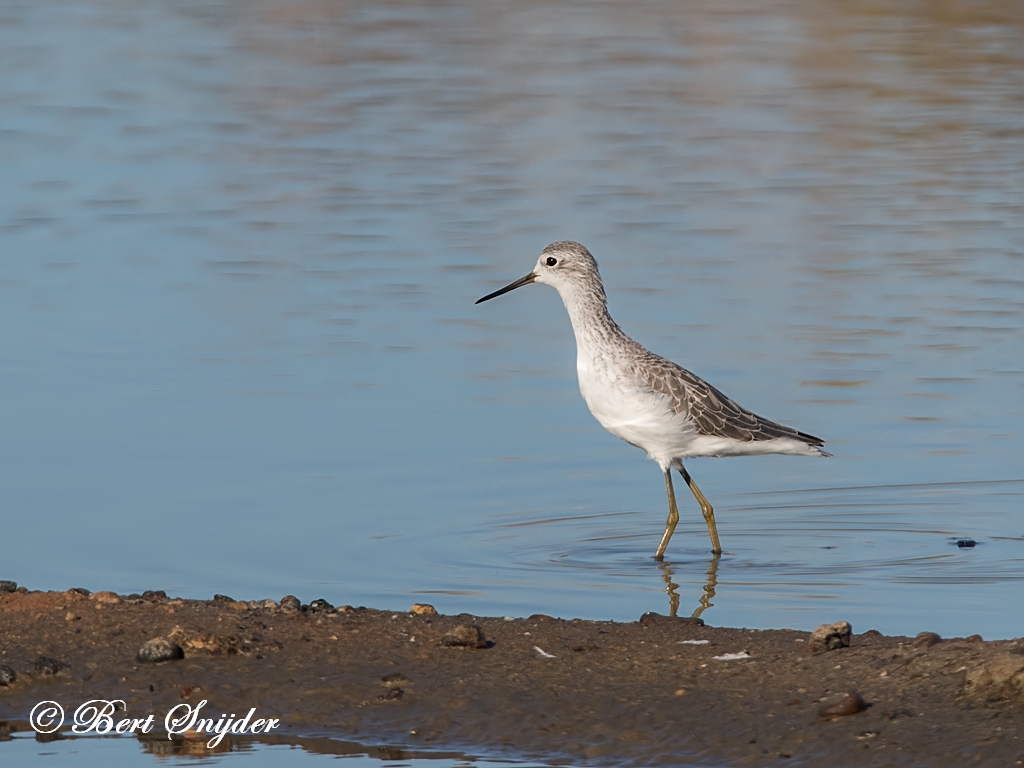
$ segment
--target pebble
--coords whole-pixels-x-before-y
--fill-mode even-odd
[[[437,615],[437,611],[434,606],[427,604],[422,604],[416,603],[410,609],[411,613],[419,615]]]
[[[122,603],[122,599],[115,593],[111,591],[102,591],[91,594],[88,598],[98,604],[111,605]]]
[[[297,597],[293,595],[285,595],[280,602],[280,609],[283,611],[292,613],[301,611],[301,603]]]
[[[926,631],[918,634],[913,641],[915,646],[928,648],[942,642],[941,636],[936,633]]]
[[[381,678],[381,682],[385,687],[394,688],[404,684],[409,684],[409,678],[401,672],[397,672],[385,676]]]
[[[309,605],[308,610],[312,613],[330,613],[334,612],[334,606],[326,600],[321,598],[312,601]]]
[[[16,672],[11,666],[4,664],[0,664],[0,686],[7,686],[15,682],[17,678]]]
[[[184,655],[182,648],[164,637],[157,637],[146,642],[139,650],[136,657],[139,662],[148,663],[154,663],[182,659]]]
[[[811,635],[809,645],[817,652],[824,652],[850,646],[852,630],[851,623],[844,621],[840,621],[832,624],[824,624],[818,627]]]
[[[450,631],[444,634],[439,642],[440,646],[451,647],[487,648],[487,644],[482,629],[476,625],[463,624],[456,627]]]
[[[831,718],[842,717],[856,714],[865,710],[867,705],[860,693],[854,690],[850,690],[827,698],[821,702],[818,710],[819,716]]]
[[[1001,653],[968,672],[966,676],[967,693],[993,699],[1014,695],[1024,698],[1024,657],[1014,653]]]
[[[57,675],[63,670],[68,669],[69,665],[59,660],[49,657],[41,655],[35,661],[33,666],[37,674],[44,676]]]
[[[0,593],[13,593],[18,589],[18,585],[15,581],[7,580],[0,580]]]

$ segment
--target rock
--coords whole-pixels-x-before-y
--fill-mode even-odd
[[[411,608],[411,613],[419,615],[437,615],[438,613],[434,606],[427,604],[423,604],[415,603]]]
[[[165,590],[147,590],[142,593],[141,598],[142,599],[149,602],[158,602],[167,600],[167,596]]]
[[[280,600],[280,610],[291,613],[301,611],[301,602],[293,595],[287,595]]]
[[[75,587],[68,590],[69,593],[74,593],[83,597],[88,597],[92,594],[90,591],[84,588],[79,587]]]
[[[68,664],[54,658],[41,655],[35,661],[33,666],[37,674],[44,676],[58,675],[61,671],[71,668]]]
[[[859,692],[850,690],[827,698],[820,703],[818,711],[820,717],[834,718],[847,716],[856,714],[865,710],[868,706]]]
[[[528,617],[528,620],[533,621],[554,621],[554,618],[549,615],[536,613]]]
[[[16,681],[17,677],[15,670],[11,666],[4,664],[0,664],[0,686],[6,686],[10,685]]]
[[[91,594],[88,598],[98,604],[105,605],[114,605],[122,602],[122,598],[112,591],[102,591]]]
[[[824,624],[818,627],[811,635],[808,645],[816,652],[824,652],[850,646],[852,628],[849,622],[841,621],[831,624]]]
[[[960,539],[955,542],[957,547],[962,549],[973,548],[978,544],[975,540],[968,538]]]
[[[177,660],[184,658],[184,653],[181,647],[167,638],[157,637],[146,642],[139,650],[136,657],[139,662],[148,663],[154,663]]]
[[[191,652],[200,652],[212,655],[228,655],[245,654],[251,651],[250,644],[236,636],[220,636],[175,626],[167,636],[169,640],[180,645],[183,649]]]
[[[409,683],[409,678],[401,672],[397,672],[385,676],[380,679],[383,686],[390,688],[395,688],[401,685]]]
[[[966,641],[970,643],[979,643],[983,642],[983,637],[979,634],[974,634],[967,637]]]
[[[0,580],[0,593],[12,593],[17,591],[18,587],[17,583],[15,581],[7,580]]]
[[[482,630],[479,626],[464,624],[456,627],[443,635],[439,643],[441,646],[452,647],[486,648],[487,644]]]
[[[941,636],[933,632],[921,632],[914,638],[914,646],[928,648],[942,642]]]
[[[404,694],[403,689],[395,687],[377,697],[377,701],[395,701],[400,699]]]
[[[213,601],[218,602],[227,602],[231,603],[236,602],[234,599],[226,595],[220,594],[215,594],[213,597]]]
[[[313,601],[309,604],[308,610],[312,613],[330,613],[334,612],[334,607],[326,600],[321,598]]]
[[[966,677],[966,692],[972,696],[989,700],[1024,697],[1024,656],[1012,653],[1000,653],[988,661],[968,671]]]

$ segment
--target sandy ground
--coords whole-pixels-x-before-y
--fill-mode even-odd
[[[343,741],[418,751],[440,750],[578,764],[661,764],[883,766],[1024,765],[1024,642],[854,634],[844,648],[841,627],[819,643],[804,631],[713,628],[689,621],[652,617],[631,624],[536,617],[514,619],[437,615],[300,605],[297,600],[255,602],[171,600],[158,593],[125,596],[85,592],[0,592],[0,722],[0,733],[27,729],[29,712],[40,700],[57,700],[69,713],[89,699],[123,699],[131,718],[155,714],[158,727],[171,706],[208,700],[206,713],[243,713],[256,706],[259,717],[280,717],[281,725],[267,741],[305,739],[316,752]],[[141,646],[158,636],[170,640],[163,649],[184,658],[160,662],[138,661]],[[203,742],[167,738],[150,733],[151,750],[204,751]]]

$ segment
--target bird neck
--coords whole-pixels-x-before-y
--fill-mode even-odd
[[[570,286],[560,292],[572,324],[579,352],[593,354],[602,349],[609,349],[611,342],[624,334],[608,312],[606,297],[602,285],[581,287]]]

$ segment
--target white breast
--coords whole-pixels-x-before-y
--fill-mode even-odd
[[[592,414],[611,433],[644,450],[663,466],[668,466],[673,459],[691,455],[693,443],[698,436],[693,426],[688,420],[672,411],[667,397],[654,391],[605,358],[592,359],[578,354],[577,368],[580,391]]]

